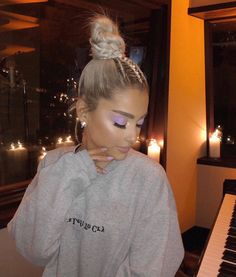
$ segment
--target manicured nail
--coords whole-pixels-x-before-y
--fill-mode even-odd
[[[115,158],[111,156],[108,156],[107,159],[109,160],[113,160]]]

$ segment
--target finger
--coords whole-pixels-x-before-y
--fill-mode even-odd
[[[106,174],[107,172],[105,168],[102,168],[98,166],[96,166],[96,168],[97,172],[102,174]]]

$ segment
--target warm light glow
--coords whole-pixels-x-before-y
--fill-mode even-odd
[[[19,140],[18,143],[18,148],[21,149],[23,148],[23,146],[21,142]]]
[[[157,140],[152,138],[153,139],[150,139],[148,146],[148,156],[154,160],[158,162],[159,162],[160,158],[160,151],[161,149],[157,142]]]
[[[164,145],[164,140],[160,140],[159,139],[158,144],[162,149]]]
[[[10,150],[16,151],[17,150],[25,150],[25,148],[24,148],[22,143],[19,141],[18,140],[17,145],[16,147],[14,143],[11,143],[10,148]]]
[[[45,157],[46,153],[47,154],[46,148],[44,147],[42,147],[42,153],[41,151],[42,155],[41,153],[42,158]]]
[[[58,144],[61,144],[63,140],[60,136],[57,141]]]
[[[68,136],[66,139],[66,142],[72,142],[71,137],[72,136]]]
[[[10,150],[15,150],[15,146],[14,143],[11,143],[10,148]]]
[[[139,151],[141,146],[141,142],[139,137],[137,137],[135,142],[132,147],[134,149],[137,151]]]
[[[209,156],[213,158],[219,158],[220,156],[220,151],[221,135],[222,135],[220,130],[218,128],[210,135],[209,140]]]

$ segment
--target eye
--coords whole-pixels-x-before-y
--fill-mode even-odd
[[[117,128],[125,129],[127,124],[128,123],[124,124],[120,124],[116,122],[114,122],[114,126],[119,127]]]
[[[113,120],[113,125],[119,128],[124,129],[126,128],[127,123],[127,119],[122,116],[116,116],[118,117],[114,117]]]
[[[142,119],[138,121],[136,125],[138,128],[141,128],[144,122],[144,119]]]

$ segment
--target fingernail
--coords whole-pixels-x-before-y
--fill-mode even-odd
[[[109,160],[113,160],[114,158],[115,157],[108,156],[107,159]]]
[[[101,148],[101,151],[106,151],[108,149],[106,148]]]

